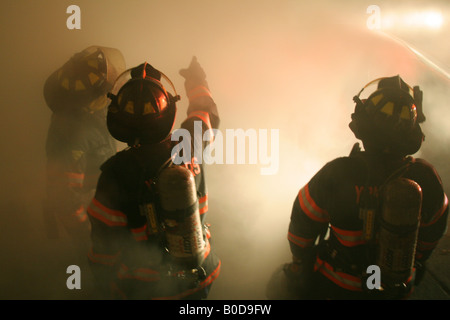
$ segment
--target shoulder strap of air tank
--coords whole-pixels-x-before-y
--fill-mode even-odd
[[[403,161],[403,164],[398,168],[393,171],[386,179],[383,183],[381,187],[383,188],[388,182],[394,179],[399,178],[405,174],[405,173],[410,167],[414,162],[414,158],[409,156],[410,157],[406,157]]]

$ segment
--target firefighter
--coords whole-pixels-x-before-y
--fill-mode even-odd
[[[288,230],[288,239],[293,260],[279,267],[272,276],[267,287],[267,297],[272,299],[408,299],[415,285],[419,284],[423,276],[426,262],[446,230],[448,211],[448,201],[440,178],[434,167],[424,159],[411,157],[421,148],[424,137],[420,125],[425,119],[422,109],[422,92],[418,86],[412,88],[398,76],[375,79],[364,87],[355,98],[356,106],[349,126],[357,138],[362,141],[363,151],[357,142],[350,155],[332,160],[319,170],[299,192],[294,202]],[[375,85],[375,91],[366,99],[360,98],[362,91]]]
[[[44,85],[44,98],[52,113],[46,142],[47,172],[47,183],[44,216],[48,237],[56,238],[60,236],[59,227],[60,223],[70,237],[76,240],[76,244],[81,246],[80,250],[89,243],[89,223],[85,209],[89,203],[94,193],[97,180],[100,174],[100,166],[104,161],[117,152],[116,141],[110,136],[105,123],[106,115],[107,98],[106,94],[112,87],[118,75],[125,70],[125,61],[119,49],[97,46],[91,46],[73,55],[62,67],[52,73],[47,79]]]
[[[92,246],[88,256],[100,294],[107,299],[186,299],[191,300],[206,299],[213,281],[218,277],[220,270],[220,261],[211,247],[210,234],[205,220],[208,210],[208,196],[204,165],[193,158],[177,165],[173,159],[180,150],[175,147],[182,142],[171,138],[176,112],[176,103],[180,98],[170,80],[161,72],[146,62],[125,72],[118,80],[110,95],[111,102],[108,108],[107,125],[112,136],[128,145],[126,149],[118,153],[103,164],[95,195],[88,209],[88,214],[92,227]],[[217,108],[209,89],[204,70],[194,56],[188,68],[179,71],[185,80],[185,87],[189,102],[187,116],[180,127],[190,133],[189,146],[205,147],[207,142],[202,141],[203,133],[219,126],[219,118]],[[201,128],[201,135],[193,133],[196,126]]]

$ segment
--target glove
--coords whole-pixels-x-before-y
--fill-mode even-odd
[[[266,296],[272,300],[289,300],[308,299],[308,293],[309,293],[313,283],[313,270],[309,265],[295,261],[290,263],[286,263],[278,267],[276,271],[273,274],[266,288]]]
[[[219,125],[219,119],[217,107],[215,104],[206,79],[206,74],[198,62],[196,57],[194,55],[188,68],[182,69],[179,72],[181,76],[185,78],[185,82],[184,84],[187,96],[189,100],[189,106],[187,112],[188,116],[192,115],[193,112],[198,111],[208,112],[210,116],[211,126],[216,129]]]
[[[198,62],[196,57],[194,56],[192,59],[190,64],[188,68],[182,69],[179,72],[180,75],[185,78],[185,88],[188,95],[193,90],[200,86],[206,87],[206,89],[209,89],[206,79],[206,74],[203,69]]]

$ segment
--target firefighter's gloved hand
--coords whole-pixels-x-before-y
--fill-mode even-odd
[[[288,284],[288,288],[297,294],[302,295],[305,290],[309,287],[310,281],[313,271],[309,264],[302,263],[302,262],[295,261],[284,266],[284,271],[288,280],[289,280]]]
[[[179,71],[180,75],[185,78],[185,88],[188,93],[194,89],[199,86],[203,86],[209,88],[206,79],[206,74],[201,66],[198,62],[196,57],[194,56],[191,61],[190,65],[186,68]]]
[[[206,74],[198,62],[196,57],[194,56],[191,61],[190,65],[186,68],[179,71],[180,75],[186,79],[184,84],[187,96],[189,100],[189,106],[186,114],[189,116],[196,111],[201,111],[209,113],[212,127],[217,128],[219,124],[219,118],[216,104],[215,104],[206,79]]]
[[[308,299],[308,292],[310,288],[313,270],[302,263],[294,262],[281,265],[273,274],[266,288],[266,294],[269,300],[283,300]]]

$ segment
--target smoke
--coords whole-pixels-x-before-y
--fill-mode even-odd
[[[182,99],[178,105],[177,126],[185,118],[187,99],[178,70],[187,67],[194,54],[204,69],[221,117],[221,129],[277,129],[279,133],[279,171],[273,175],[260,175],[261,164],[225,164],[208,166],[209,216],[215,251],[222,260],[222,272],[212,288],[210,299],[265,299],[265,286],[274,269],[291,258],[286,237],[292,204],[298,191],[326,162],[349,153],[355,139],[348,126],[354,106],[352,99],[366,83],[378,77],[400,74],[409,85],[420,85],[424,93],[424,110],[427,120],[423,126],[427,139],[419,155],[434,163],[446,186],[450,184],[450,174],[446,159],[450,133],[447,129],[448,80],[422,61],[410,50],[385,34],[403,39],[425,54],[433,51],[432,61],[448,62],[448,4],[440,0],[432,3],[444,14],[444,26],[430,35],[425,31],[391,30],[384,33],[367,29],[369,1],[319,1],[314,4],[294,0],[202,1],[145,1],[141,0],[119,1],[76,1],[81,10],[81,30],[69,30],[66,26],[68,1],[47,0],[44,5],[33,0],[8,1],[1,12],[2,71],[1,146],[2,152],[1,237],[0,299],[65,299],[90,298],[91,278],[73,244],[64,236],[58,241],[46,239],[43,229],[41,206],[43,195],[45,158],[44,149],[50,113],[44,102],[42,90],[46,77],[75,53],[93,44],[121,49],[129,68],[147,61],[171,79]],[[66,269],[71,264],[80,265],[82,272],[82,290],[74,293],[65,287]],[[382,13],[391,10],[398,12],[424,7],[423,2],[403,1],[401,7],[389,7],[386,1],[377,1]]]

